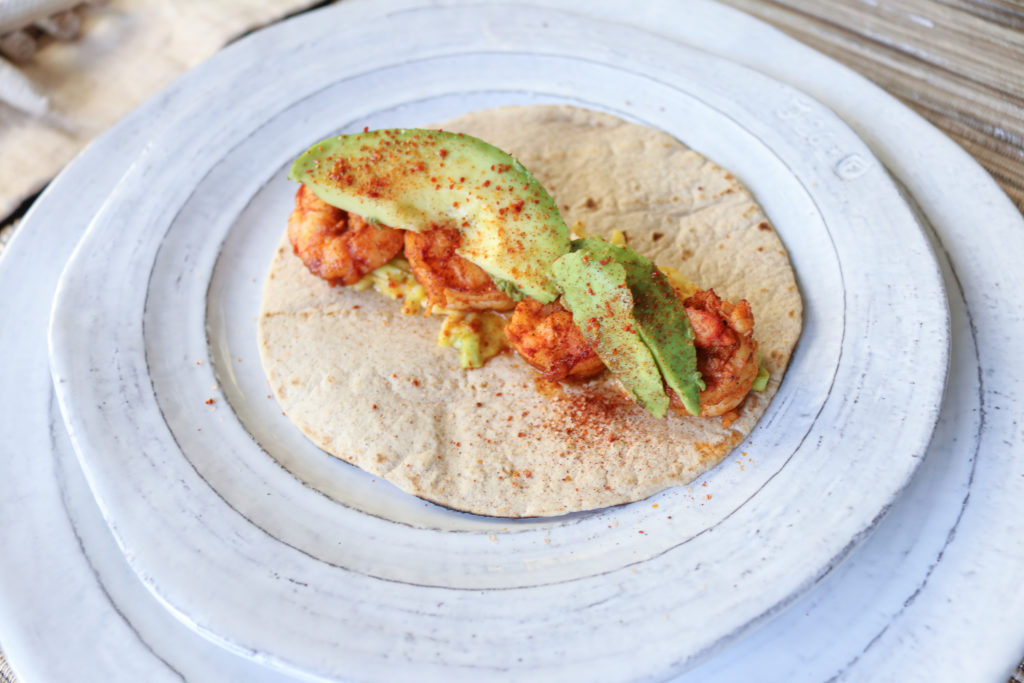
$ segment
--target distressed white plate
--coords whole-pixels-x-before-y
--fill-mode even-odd
[[[867,147],[828,111],[797,91],[716,58],[600,21],[583,22],[594,47],[571,42],[557,14],[519,9],[434,8],[397,13],[359,26],[363,50],[316,14],[282,28],[272,47],[178,92],[192,104],[150,142],[98,213],[63,275],[53,312],[50,355],[59,400],[86,476],[131,566],[158,598],[202,635],[285,670],[327,676],[448,678],[453,672],[515,676],[536,668],[549,676],[652,674],[681,668],[778,609],[825,574],[867,531],[910,479],[937,421],[948,348],[946,307],[936,264],[913,214]],[[782,390],[749,442],[698,485],[621,508],[551,520],[515,522],[478,518],[427,505],[316,451],[302,440],[268,397],[255,348],[255,319],[264,272],[287,215],[292,191],[282,172],[298,149],[339,130],[430,122],[489,105],[552,101],[596,107],[663,128],[735,172],[755,192],[790,248],[806,300],[806,329]],[[428,39],[403,49],[372,37],[417,30]]]
[[[378,93],[344,69],[344,52],[329,60],[334,75],[302,72],[301,49],[331,52],[332,36],[318,36],[312,18],[236,52],[236,61],[179,86],[184,118],[156,137],[108,200],[68,271],[54,321],[54,371],[76,446],[102,508],[133,568],[155,593],[202,633],[280,667],[328,675],[443,674],[461,667],[616,675],[675,668],[786,602],[829,568],[872,523],[907,480],[934,424],[946,357],[944,303],[934,262],[910,214],[864,146],[830,114],[796,92],[729,64],[593,20],[519,11],[487,13],[497,32],[473,47],[474,11],[435,9],[390,17],[386,23],[435,21],[458,48],[419,46],[414,55],[360,53],[359,66],[375,81],[384,69],[408,87]],[[714,498],[701,504],[683,489],[605,514],[513,525],[459,515],[407,500],[384,485],[303,447],[265,401],[250,331],[263,267],[283,226],[289,192],[279,173],[296,148],[339,127],[420,122],[492,103],[573,100],[663,127],[737,172],[757,193],[793,251],[808,302],[808,328],[786,384],[749,450],[746,467],[721,467],[706,478]],[[608,47],[549,54],[547,40],[530,55],[530,40],[551,19],[591,31]],[[614,50],[642,37],[648,51],[635,65]],[[869,294],[891,284],[903,302],[886,299],[880,312]],[[255,69],[270,47],[281,50],[273,71]],[[413,82],[438,78],[431,91],[410,96]],[[609,81],[606,89],[573,81],[572,75]],[[872,345],[878,338],[906,340],[907,348]],[[878,409],[878,401],[916,407],[908,412]],[[865,373],[873,358],[887,369],[882,377]],[[501,52],[502,36],[527,52]],[[936,371],[923,377],[912,359]],[[352,118],[338,121],[339,100]],[[351,107],[353,83],[361,106]],[[203,401],[218,398],[214,413]]]

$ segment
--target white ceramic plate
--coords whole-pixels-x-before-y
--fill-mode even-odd
[[[154,136],[102,207],[62,277],[51,325],[52,365],[59,399],[85,474],[130,565],[161,602],[202,635],[286,671],[327,676],[448,678],[452,673],[520,676],[527,669],[551,676],[658,674],[683,668],[777,610],[819,579],[869,530],[906,484],[924,452],[938,415],[949,346],[945,302],[936,263],[912,213],[867,147],[832,114],[801,93],[743,68],[640,32],[577,16],[503,7],[431,8],[391,13],[345,32],[319,14],[291,23],[177,87],[183,114]],[[282,170],[299,149],[337,130],[424,123],[489,105],[552,101],[595,107],[663,128],[735,172],[755,192],[790,248],[807,304],[805,332],[782,390],[749,443],[696,486],[622,508],[549,520],[515,522],[477,518],[433,507],[317,452],[301,439],[268,397],[255,349],[255,317],[263,274],[287,214],[291,191]],[[421,42],[397,47],[380,38],[390,32],[422,36]],[[593,39],[583,45],[559,33],[570,23]]]
[[[1014,263],[1024,248],[1024,220],[995,183],[965,152],[915,114],[858,76],[752,18],[709,2],[691,2],[681,18],[676,4],[652,2],[642,8],[595,0],[587,11],[606,20],[636,24],[796,84],[827,102],[855,127],[919,203],[947,285],[953,325],[953,359],[943,414],[923,465],[874,533],[811,591],[758,630],[679,679],[693,681],[769,680],[773,681],[872,680],[928,681],[1006,680],[1024,648],[1019,614],[1024,610],[1024,540],[1019,531],[1019,502],[1024,496],[1024,465],[1019,458],[1022,385],[1017,339],[1024,336],[1022,305],[1000,292],[1024,290],[1024,279]],[[49,305],[62,266],[93,215],[150,139],[189,107],[179,95],[180,83],[125,118],[54,181],[26,218],[0,262],[0,346],[4,380],[0,386],[0,477],[6,492],[0,502],[0,645],[22,680],[154,681],[195,680],[282,680],[288,677],[219,649],[184,626],[150,596],[121,555],[82,478],[52,398],[45,342]],[[190,84],[276,39],[276,28],[228,49],[191,78]],[[388,13],[379,3],[347,1],[332,17],[351,25]]]

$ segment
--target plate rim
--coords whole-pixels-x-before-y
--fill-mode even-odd
[[[66,354],[67,347],[65,347],[65,355],[61,355],[60,351],[53,357],[53,364],[55,377],[58,379],[58,384],[60,383],[60,379],[62,379],[61,366],[62,361],[66,361],[68,357]],[[68,407],[62,399],[61,403],[62,409],[67,417],[69,413]],[[58,304],[65,299],[58,292],[58,297],[54,300]],[[901,488],[909,481],[910,474],[908,473],[906,478],[903,480]],[[73,257],[69,262],[69,269],[76,261],[76,257]],[[64,287],[59,291],[66,292],[74,291],[66,288],[66,281]],[[936,420],[937,418],[938,402],[934,409]],[[76,448],[81,454],[81,449],[76,439]],[[83,245],[87,243],[89,237],[87,236],[83,241]],[[55,316],[55,326],[59,322],[59,318]],[[812,583],[818,579],[816,577],[806,583]],[[97,221],[101,221],[102,211],[101,214],[97,216]],[[75,417],[71,417],[71,423],[76,423]],[[928,439],[924,439],[925,443],[921,445],[922,451]],[[936,393],[941,396],[941,387]],[[946,326],[948,330],[948,315],[946,321]],[[73,437],[76,430],[72,427]],[[60,344],[60,339],[58,338],[56,343]],[[931,421],[932,427],[934,427],[934,421]],[[929,428],[928,432],[930,437],[931,430]],[[842,554],[844,554],[849,551],[844,550]],[[79,422],[77,424],[81,425],[83,423]],[[937,265],[935,269],[937,274]],[[941,283],[939,288],[941,292]],[[88,466],[86,466],[87,471],[88,473]],[[115,522],[116,525],[116,520],[110,520]],[[165,600],[168,596],[164,596]],[[217,634],[211,634],[215,636]]]

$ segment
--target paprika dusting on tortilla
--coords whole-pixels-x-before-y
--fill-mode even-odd
[[[259,331],[261,354],[268,379],[286,415],[320,448],[427,500],[476,514],[515,517],[555,515],[641,500],[667,487],[688,483],[718,462],[751,431],[776,391],[800,332],[802,304],[786,251],[762,210],[734,177],[665,133],[596,112],[565,106],[508,107],[473,113],[443,124],[442,129],[481,139],[511,154],[539,182],[532,202],[509,197],[493,211],[495,221],[543,210],[552,240],[527,246],[544,268],[508,268],[497,276],[491,263],[508,245],[477,229],[475,214],[447,226],[430,223],[413,205],[362,216],[324,203],[304,185],[265,284]],[[603,368],[616,364],[588,329],[590,319],[626,334],[605,349],[645,339],[644,321],[581,312],[593,301],[568,293],[594,291],[595,284],[620,298],[623,288],[636,294],[621,299],[623,310],[653,297],[678,299],[677,311],[685,309],[698,349],[696,363],[705,378],[740,377],[751,384],[760,368],[765,387],[729,404],[731,387],[703,383],[698,411],[715,418],[691,416],[696,404],[684,405],[688,383],[658,385],[634,384]],[[454,176],[436,180],[450,191],[487,193],[508,183]],[[684,351],[653,354],[646,368],[688,367]],[[664,282],[645,294],[630,279],[646,272],[673,285],[677,296],[667,296]],[[662,318],[646,321],[647,338],[664,334]],[[562,225],[572,225],[579,239],[562,243]],[[449,164],[459,153],[441,144],[442,161]],[[444,322],[416,313],[432,309],[448,314]],[[459,347],[463,368],[454,358],[441,343]],[[440,257],[456,248],[466,259]]]

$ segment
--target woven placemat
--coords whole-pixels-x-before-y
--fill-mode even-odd
[[[2,651],[0,651],[0,683],[16,683],[13,673],[3,655]]]

